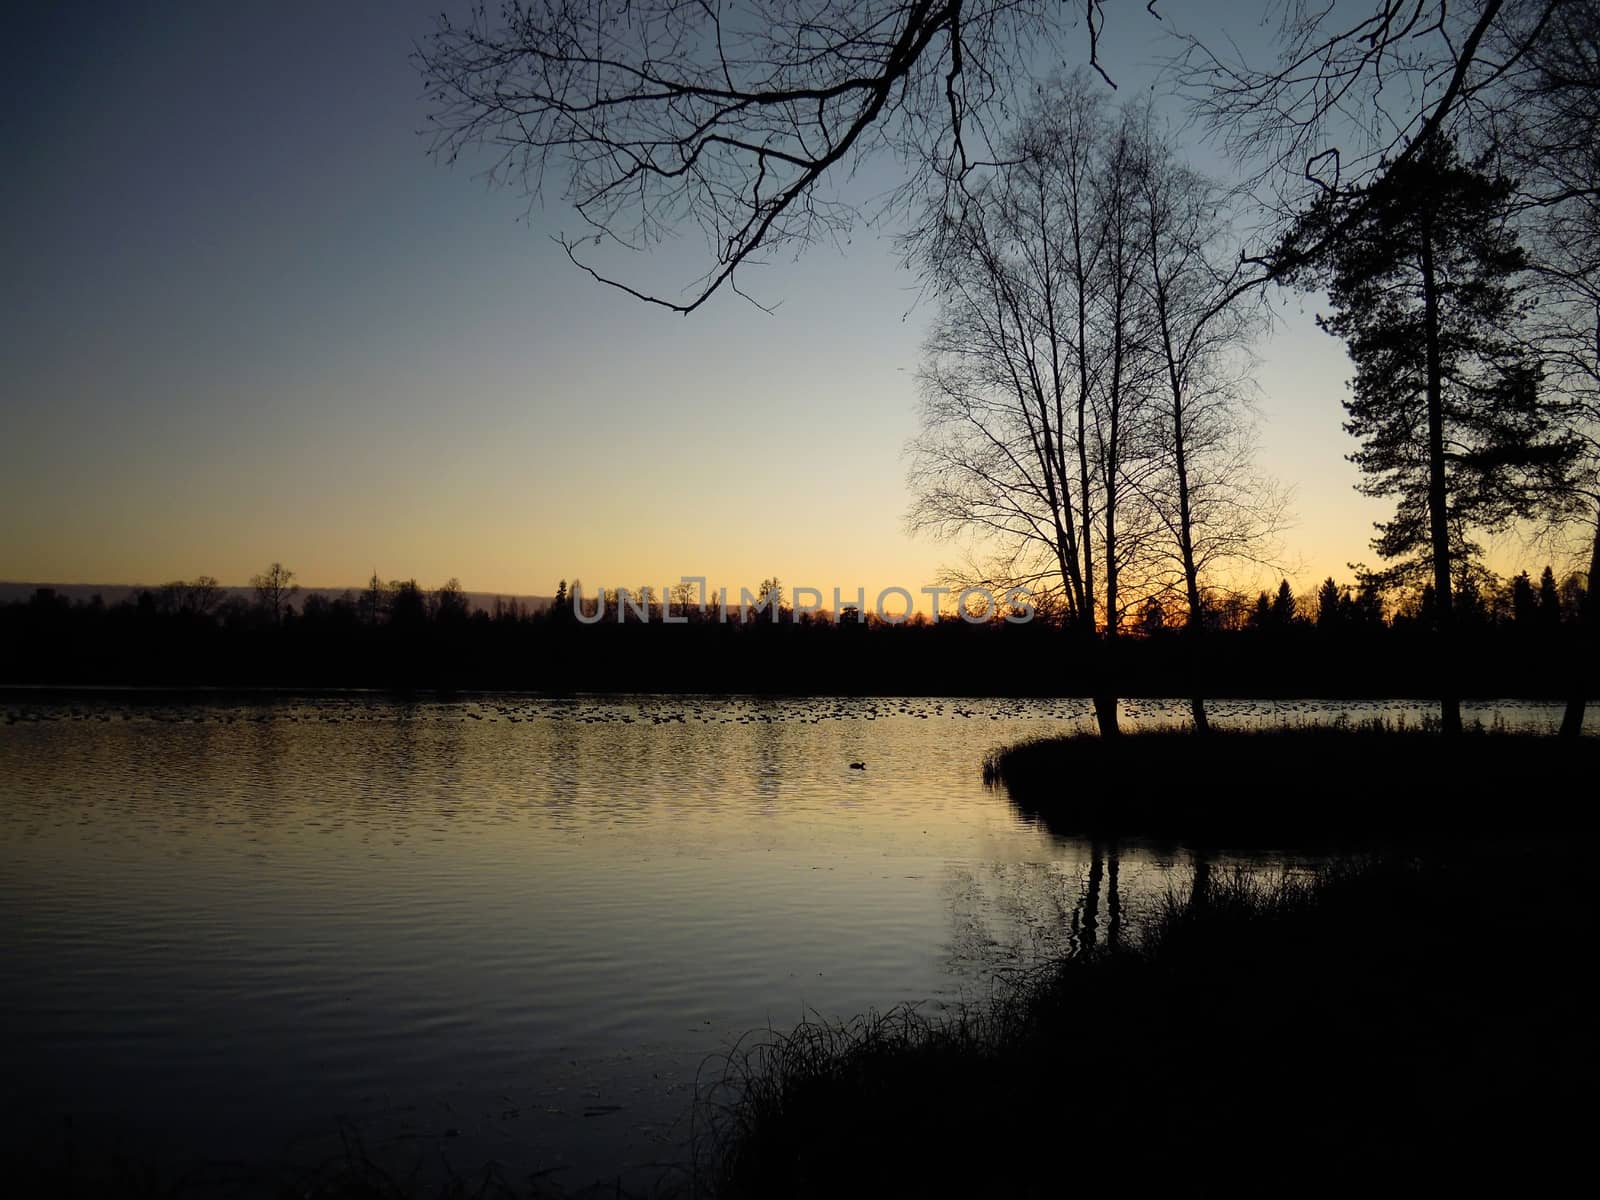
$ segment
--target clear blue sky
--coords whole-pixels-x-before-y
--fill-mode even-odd
[[[520,197],[486,189],[470,160],[447,169],[427,158],[420,82],[407,56],[440,4],[346,0],[342,3],[34,5],[11,17],[3,56],[17,106],[4,128],[3,325],[0,329],[0,579],[144,583],[208,572],[231,584],[280,559],[311,585],[357,584],[372,570],[434,584],[455,575],[471,590],[548,593],[561,576],[608,586],[667,583],[688,572],[737,586],[771,574],[818,587],[930,583],[951,549],[906,535],[903,445],[915,426],[914,374],[925,320],[886,239],[862,229],[842,254],[828,247],[768,267],[745,284],[781,308],[770,317],[729,294],[689,319],[648,308],[579,277],[546,235],[578,226],[555,194],[526,217]],[[1310,326],[1311,302],[1291,298],[1287,325],[1263,350],[1264,463],[1299,491],[1290,549],[1305,583],[1363,557],[1377,505],[1354,496],[1339,403],[1347,367],[1341,346]],[[1159,28],[1134,4],[1106,30],[1106,60],[1127,93],[1147,78]],[[694,244],[666,249],[648,269],[686,280]],[[1232,5],[1165,5],[1207,32]]]

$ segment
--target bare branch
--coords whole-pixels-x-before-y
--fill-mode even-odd
[[[704,233],[710,266],[682,296],[663,296],[585,261],[581,240],[561,240],[567,255],[595,280],[676,312],[692,313],[758,254],[782,246],[801,248],[894,210],[929,186],[955,188],[979,164],[996,161],[994,131],[1031,87],[1026,66],[1036,49],[1055,46],[1075,15],[1086,22],[1090,63],[1104,76],[1099,59],[1103,0],[1065,9],[1061,0],[751,0],[736,7],[703,0],[639,0],[620,6],[593,5],[586,0],[506,1],[494,9],[479,2],[459,24],[443,16],[413,55],[426,86],[434,156],[451,163],[470,149],[490,152],[487,179],[539,196],[552,169],[579,215],[607,244],[641,253],[692,225]],[[870,203],[852,195],[850,179],[866,160],[886,156],[899,162],[904,177],[890,195]]]

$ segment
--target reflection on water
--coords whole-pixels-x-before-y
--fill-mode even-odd
[[[12,694],[0,712],[0,935],[8,1138],[55,1113],[208,1156],[273,1154],[329,1135],[336,1115],[359,1121],[373,1139],[451,1137],[459,1162],[492,1157],[532,1169],[566,1167],[565,1181],[682,1158],[685,1116],[699,1062],[750,1029],[915,1000],[937,1007],[984,993],[994,977],[1072,947],[1125,939],[1169,887],[1188,887],[1192,863],[1182,848],[1078,841],[1055,833],[980,784],[984,752],[1021,737],[1093,726],[1087,702],[490,697],[414,704],[367,696],[179,702],[155,696],[47,701]],[[1402,714],[1419,720],[1422,706],[1216,704],[1216,721]],[[1556,709],[1506,704],[1483,714],[1513,723],[1553,724]],[[1130,703],[1129,722],[1181,720],[1182,704]]]

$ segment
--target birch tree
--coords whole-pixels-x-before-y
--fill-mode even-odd
[[[1190,243],[1215,233],[1210,221],[1185,226],[1177,213],[1201,194],[1177,186],[1193,182],[1150,148],[1151,124],[1144,110],[1111,111],[1083,75],[1049,87],[1008,148],[1008,162],[965,190],[957,204],[936,208],[912,254],[939,305],[923,369],[923,429],[912,445],[913,528],[971,539],[989,552],[977,571],[983,582],[1045,590],[1078,638],[1103,734],[1117,732],[1116,648],[1129,614],[1171,588],[1171,563],[1185,562],[1196,586],[1260,530],[1239,519],[1250,482],[1240,471],[1237,391],[1222,364],[1247,325],[1224,318],[1235,295],[1210,273],[1214,248]]]
[[[1142,282],[1153,318],[1162,400],[1153,410],[1164,467],[1148,497],[1165,530],[1165,545],[1186,610],[1185,629],[1191,662],[1190,711],[1195,731],[1206,733],[1209,725],[1194,662],[1207,619],[1205,596],[1216,576],[1250,565],[1272,565],[1287,503],[1285,491],[1255,467],[1255,424],[1248,404],[1251,343],[1265,331],[1261,295],[1234,246],[1227,190],[1183,164],[1147,109],[1142,115],[1142,161],[1136,177],[1143,263]]]

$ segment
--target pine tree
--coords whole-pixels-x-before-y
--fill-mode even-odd
[[[1512,579],[1511,603],[1513,619],[1517,627],[1525,630],[1532,627],[1537,613],[1537,597],[1527,572],[1523,571]]]
[[[1337,628],[1341,622],[1341,593],[1334,579],[1330,576],[1321,585],[1318,592],[1317,626],[1325,631]]]
[[[1272,599],[1266,591],[1261,591],[1258,596],[1248,620],[1249,626],[1254,629],[1266,629],[1272,624]]]
[[[1274,627],[1286,629],[1292,625],[1296,614],[1296,601],[1288,581],[1284,579],[1281,584],[1272,602],[1271,617]]]
[[[382,583],[375,569],[361,597],[361,607],[362,619],[367,625],[375,627],[379,622],[384,609],[384,591]]]
[[[1363,628],[1374,629],[1381,628],[1384,624],[1384,605],[1380,586],[1371,578],[1359,579],[1358,591],[1352,602],[1353,623]]]
[[[1477,579],[1472,574],[1465,574],[1458,580],[1452,604],[1456,622],[1459,627],[1477,627],[1484,623],[1487,615],[1482,591]]]
[[[1394,565],[1388,577],[1431,580],[1433,624],[1440,636],[1441,724],[1446,733],[1460,732],[1460,713],[1451,652],[1453,584],[1479,549],[1467,538],[1470,529],[1492,530],[1528,513],[1532,500],[1564,475],[1574,453],[1570,442],[1552,432],[1550,413],[1539,397],[1540,367],[1510,332],[1524,309],[1517,282],[1527,260],[1505,220],[1512,183],[1461,161],[1450,144],[1436,137],[1361,192],[1331,192],[1303,220],[1297,237],[1344,227],[1324,258],[1301,276],[1305,284],[1325,283],[1334,311],[1318,323],[1344,340],[1357,370],[1348,399],[1346,429],[1361,445],[1350,457],[1363,472],[1362,493],[1396,499],[1395,517],[1377,525],[1376,552]]]
[[[1559,626],[1561,619],[1561,600],[1552,568],[1546,565],[1541,576],[1539,591],[1539,617],[1542,625],[1551,628]]]

